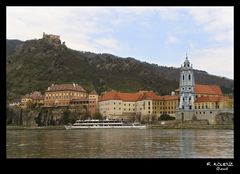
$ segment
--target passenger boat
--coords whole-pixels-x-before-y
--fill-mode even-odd
[[[141,125],[141,124],[137,122],[132,123],[128,123],[124,121],[118,120],[99,120],[93,119],[91,120],[78,120],[72,125],[65,125],[65,129],[78,129],[95,128],[131,128],[142,129],[146,129],[146,125]]]

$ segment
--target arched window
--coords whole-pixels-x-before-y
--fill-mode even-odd
[[[191,75],[188,76],[189,80],[191,79]]]
[[[184,73],[183,75],[183,81],[184,79]]]

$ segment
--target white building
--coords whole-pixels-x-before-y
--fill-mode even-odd
[[[190,110],[194,108],[194,98],[195,100],[194,91],[195,83],[193,71],[192,64],[190,67],[190,63],[187,56],[186,55],[186,59],[184,62],[183,66],[181,66],[180,79],[180,100],[179,109],[184,110]]]
[[[113,91],[109,91],[102,95],[99,100],[99,111],[104,117],[108,117],[112,118],[120,116],[134,115],[136,114],[147,115],[151,115],[153,112],[153,100],[154,96],[156,99],[157,95],[151,91],[142,91],[134,93],[125,93]]]

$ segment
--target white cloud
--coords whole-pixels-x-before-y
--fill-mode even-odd
[[[233,48],[229,47],[210,47],[212,48],[203,49],[199,49],[191,50],[191,53],[189,57],[191,62],[192,63],[193,63],[195,69],[206,70],[208,73],[221,76],[222,76],[224,73],[226,77],[233,78]]]
[[[180,9],[178,8],[172,8],[168,7],[166,8],[159,8],[158,10],[159,16],[160,14],[161,19],[168,20],[176,20],[181,19],[182,14]]]
[[[212,40],[220,42],[224,42],[224,41],[233,43],[233,30],[229,30],[225,32],[218,32],[214,34],[214,35],[210,37],[210,40]]]
[[[43,32],[60,35],[61,36],[61,40],[66,42],[66,45],[73,49],[80,50],[97,52],[102,47],[113,52],[113,53],[120,48],[122,49],[127,47],[120,47],[122,45],[127,46],[115,39],[110,40],[108,39],[96,41],[99,36],[108,36],[110,33],[111,35],[112,27],[104,24],[109,20],[106,21],[106,19],[111,18],[111,8],[85,7],[19,7],[7,7],[7,39],[16,39],[27,40],[35,38],[41,38]],[[117,45],[120,45],[118,48]]]
[[[211,34],[210,39],[214,39],[216,41],[226,41],[230,42],[234,39],[232,34],[233,30],[233,7],[210,7],[212,8],[206,7],[200,7],[198,8],[192,8],[188,10],[189,13],[196,22],[199,27],[205,32],[207,32]],[[228,33],[227,35],[225,34]]]
[[[103,39],[99,39],[95,41],[96,43],[104,47],[110,49],[108,48],[113,49],[119,49],[120,44],[116,39],[110,38],[107,38]]]
[[[180,42],[180,41],[177,37],[173,36],[168,36],[165,43],[168,44],[179,44]]]

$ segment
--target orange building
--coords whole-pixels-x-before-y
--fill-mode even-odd
[[[91,115],[95,114],[98,110],[98,95],[96,91],[94,90],[90,92],[88,97],[89,103],[89,111]]]
[[[81,99],[89,97],[85,89],[80,86],[80,85],[74,83],[72,84],[53,84],[49,87],[47,89],[45,92],[44,105],[44,107],[62,106],[66,106],[70,105],[70,101],[74,99]]]

